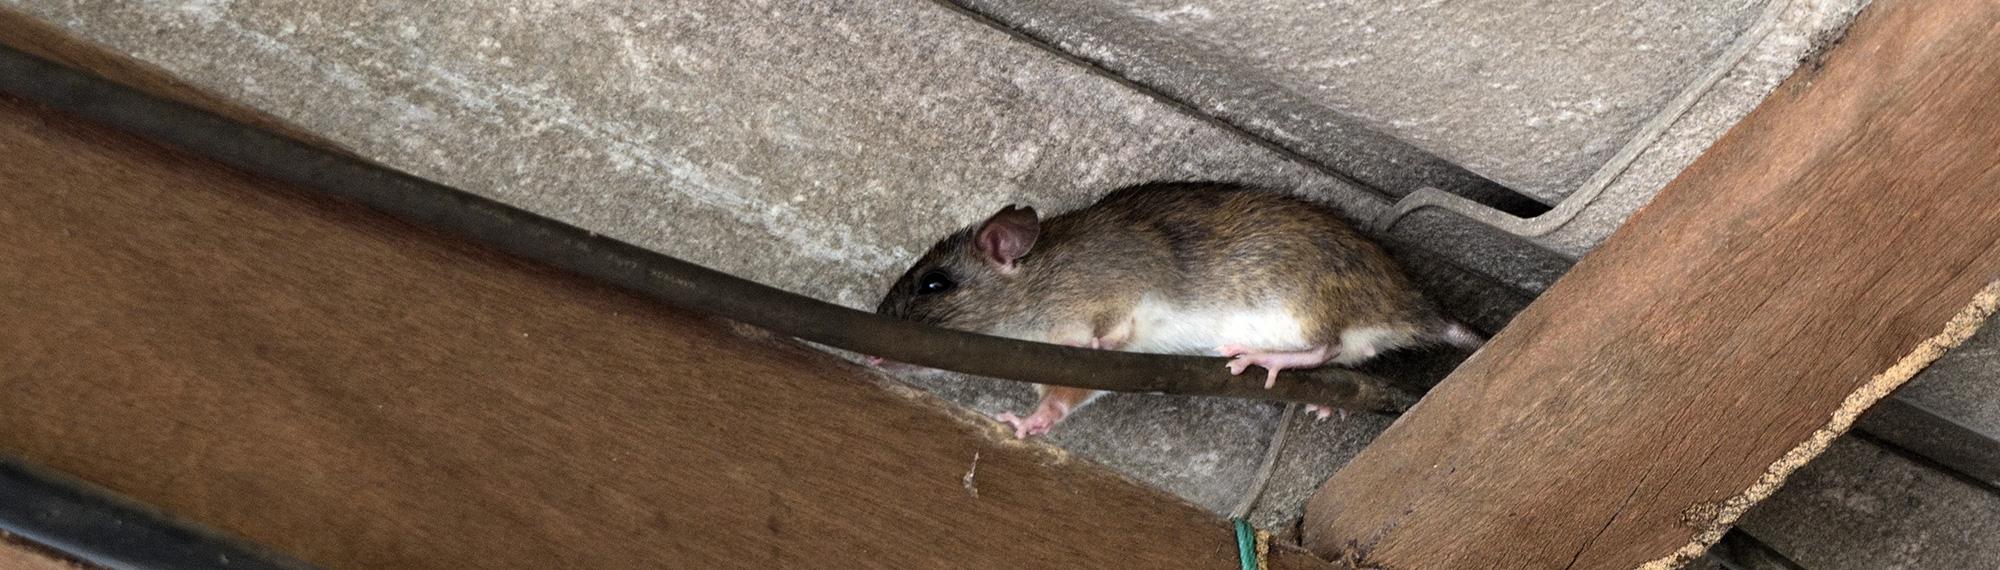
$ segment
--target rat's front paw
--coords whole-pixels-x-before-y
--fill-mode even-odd
[[[1025,418],[1019,417],[1011,413],[1000,413],[993,418],[1014,427],[1016,439],[1022,439],[1047,434],[1055,423],[1053,419],[1044,414],[1038,413]]]

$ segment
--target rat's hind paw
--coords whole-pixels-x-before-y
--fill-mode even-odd
[[[1226,365],[1232,374],[1239,375],[1253,365],[1265,368],[1268,372],[1265,385],[1267,389],[1274,387],[1279,372],[1288,368],[1310,368],[1322,365],[1333,358],[1338,351],[1328,346],[1323,346],[1308,350],[1289,352],[1257,352],[1239,345],[1225,345],[1217,349],[1220,355],[1232,358]]]

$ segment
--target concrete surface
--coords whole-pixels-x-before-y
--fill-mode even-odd
[[[1683,114],[1670,120],[1658,138],[1635,149],[1633,160],[1621,170],[1599,172],[1607,181],[1599,196],[1561,228],[1534,240],[1543,246],[1576,258],[1599,244],[1733,126],[1756,107],[1778,85],[1825,50],[1831,48],[1870,0],[1791,0],[1778,15],[1771,31],[1714,85],[1701,94]]]
[[[2000,568],[2000,487],[1955,473],[1865,436],[1846,436],[1792,477],[1778,493],[1751,511],[1740,526],[1810,570]],[[2000,434],[2000,336],[2000,326],[1990,321],[1958,348],[1951,350],[1894,394],[1991,437]]]
[[[1842,438],[1820,457],[1793,475],[1780,492],[1751,511],[1740,526],[1809,570],[1927,570],[2000,568],[2000,495],[1921,465],[1862,439]]]
[[[1551,205],[1587,183],[1741,34],[1772,13],[1771,31],[1683,114],[1663,117],[1668,131],[1657,143],[1641,141],[1630,167],[1601,173],[1610,183],[1601,200],[1568,227],[1537,241],[1573,257],[1593,247],[1751,108],[1810,53],[1842,29],[1866,0],[1792,0],[1665,3],[1626,1],[1581,4],[1560,2],[1332,2],[1173,0],[1026,1],[953,0],[998,21],[1399,197],[1425,184],[1476,198],[1493,193],[1451,172],[1412,167],[1429,163],[1414,156],[1435,155]],[[1382,133],[1416,148],[1416,152],[1384,153],[1377,141]]]
[[[1302,3],[1290,0],[1095,0],[1086,2],[973,2],[977,7],[1039,13],[1038,26],[1087,26],[1092,29],[1050,33],[1054,37],[1091,38],[1097,51],[1085,57],[1119,70],[1153,64],[1118,60],[1120,44],[1167,37],[1204,58],[1228,58],[1227,75],[1236,88],[1207,89],[1219,102],[1234,103],[1263,96],[1266,90],[1300,94],[1302,101],[1245,103],[1248,108],[1313,105],[1298,115],[1301,121],[1340,115],[1401,139],[1517,190],[1551,203],[1579,183],[1703,65],[1756,18],[1760,1],[1662,3],[1625,0],[1584,5],[1566,2],[1442,2],[1431,0]],[[1071,22],[1063,11],[1096,4],[1118,18]],[[1181,69],[1134,69],[1129,74],[1178,81]],[[1324,130],[1278,123],[1273,130],[1308,133]],[[1158,54],[1158,48],[1127,51]]]
[[[1244,54],[1211,46],[1152,20],[1135,17],[1116,2],[952,0],[972,12],[994,19],[996,25],[1007,27],[1110,70],[1173,99],[1308,156],[1316,162],[1397,197],[1421,187],[1431,186],[1492,201],[1513,192],[1353,117],[1324,109],[1312,98],[1262,76],[1248,77],[1261,65]]]
[[[2000,325],[1989,322],[1963,344],[1945,355],[1898,391],[1897,395],[1990,436],[2000,436]]]
[[[546,0],[495,8],[480,0],[411,1],[247,0],[72,2],[62,0],[0,0],[215,91],[274,113],[375,160],[647,247],[780,287],[856,307],[871,307],[880,290],[933,239],[1014,200],[1053,210],[1077,206],[1118,185],[1161,179],[1227,179],[1294,188],[1366,218],[1386,207],[1387,197],[1170,102],[1156,98],[940,4],[917,2]],[[1080,413],[1052,441],[1078,454],[1218,512],[1231,507],[1262,453],[1279,407],[1256,402],[1115,395]],[[1526,304],[1522,290],[1539,291],[1564,270],[1568,261],[1429,211],[1398,231],[1390,246],[1418,277],[1463,318],[1491,331]],[[1310,490],[1387,425],[1383,417],[1357,416],[1345,421],[1301,423],[1256,520],[1273,527],[1293,515]],[[1710,94],[1713,112],[1668,131],[1673,153],[1644,155],[1635,166],[1668,178],[1706,145],[1707,126],[1731,123],[1770,87],[1748,71]],[[981,412],[1024,409],[1033,395],[1025,386],[953,375],[928,375],[911,380]],[[1433,353],[1381,364],[1433,380],[1449,367],[1453,355]],[[1830,468],[1861,477],[1889,459],[1865,455]],[[1824,523],[1801,511],[1776,511],[1765,518],[1803,528]]]

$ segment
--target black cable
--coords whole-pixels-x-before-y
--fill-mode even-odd
[[[583,275],[674,306],[740,322],[817,343],[912,364],[996,378],[1109,391],[1212,396],[1313,403],[1366,411],[1396,412],[1408,407],[1414,397],[1380,378],[1336,367],[1284,372],[1275,388],[1266,390],[1256,377],[1227,375],[1223,359],[1098,351],[1019,341],[932,327],[846,308],[735,277],[619,241],[440,184],[111,82],[10,48],[0,47],[0,91],[244,170],[366,206],[411,222],[456,234],[518,256]]]
[[[170,516],[57,472],[31,466],[11,456],[0,455],[0,535],[11,535],[103,568],[162,570],[192,569],[303,570],[311,566],[285,555]]]

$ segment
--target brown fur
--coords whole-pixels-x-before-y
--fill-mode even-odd
[[[1218,183],[1154,183],[1117,190],[1089,207],[1048,218],[1042,224],[1040,238],[1012,276],[998,271],[980,258],[973,243],[978,224],[940,240],[891,287],[877,312],[948,327],[996,334],[1049,329],[1077,319],[1088,323],[1099,337],[1129,317],[1143,294],[1187,301],[1187,306],[1247,306],[1271,297],[1281,298],[1306,324],[1308,340],[1319,345],[1336,342],[1342,330],[1355,326],[1402,326],[1414,333],[1429,332],[1446,324],[1380,247],[1355,232],[1331,209],[1281,193]],[[944,270],[960,283],[951,293],[918,295],[917,280],[932,270]]]

